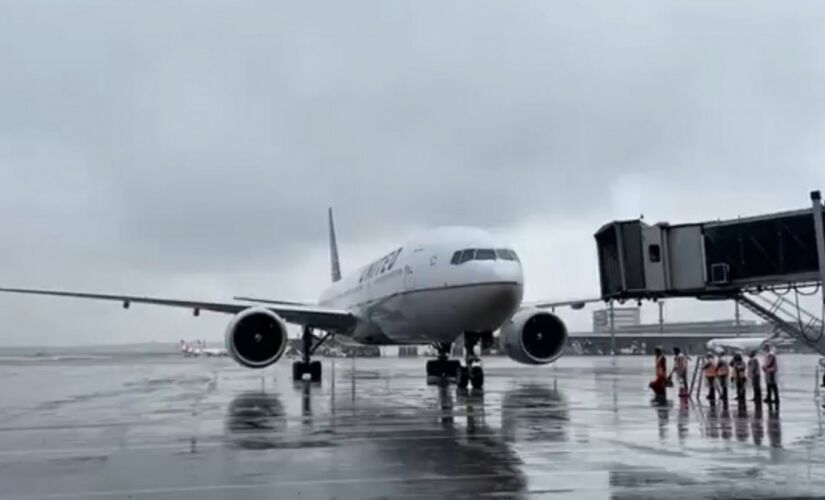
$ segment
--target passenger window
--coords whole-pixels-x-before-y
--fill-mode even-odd
[[[475,250],[472,249],[462,250],[460,257],[459,258],[458,264],[461,264],[468,261],[472,260],[474,255]]]
[[[475,260],[496,260],[496,254],[493,249],[477,249],[475,255]]]
[[[656,244],[652,244],[648,246],[649,258],[650,262],[661,262],[661,254],[660,245]]]
[[[450,263],[453,265],[455,265],[459,263],[460,255],[461,255],[461,251],[456,251],[452,256]]]

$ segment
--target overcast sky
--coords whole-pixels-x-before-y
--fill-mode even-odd
[[[336,2],[0,1],[0,284],[222,300],[239,293],[311,301],[328,282],[325,207],[335,206],[344,271],[365,263],[415,231],[438,224],[469,224],[485,227],[512,241],[525,262],[528,300],[599,295],[593,233],[604,221],[645,215],[646,220],[691,221],[808,207],[808,191],[825,185],[825,2],[688,2],[414,1]],[[220,338],[228,317],[138,306],[125,313],[117,304],[0,295],[0,343],[29,345],[174,340],[183,337]],[[668,305],[669,319],[732,316],[732,305],[698,306],[688,303]],[[587,312],[564,314],[574,329],[590,325]]]

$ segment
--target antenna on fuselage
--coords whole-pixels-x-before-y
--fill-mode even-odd
[[[338,282],[341,278],[340,264],[334,224],[333,213],[332,207],[329,207],[328,211],[329,225],[329,238],[330,250],[331,272],[331,278],[332,282]]]

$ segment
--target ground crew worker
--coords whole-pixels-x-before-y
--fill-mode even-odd
[[[756,402],[756,406],[761,406],[762,401],[761,388],[761,374],[759,362],[756,350],[749,352],[748,369],[748,374],[750,377],[752,383],[753,397],[752,401]]]
[[[720,385],[720,400],[727,401],[728,399],[728,380],[729,368],[728,363],[725,359],[723,354],[719,355],[716,367],[716,373],[717,379]]]
[[[769,404],[774,403],[777,405],[779,404],[779,395],[777,381],[777,377],[778,365],[776,355],[769,343],[765,345],[763,348],[766,354],[764,363],[763,364],[763,370],[766,375],[766,390],[767,396],[764,401]]]
[[[746,365],[740,353],[735,354],[731,363],[732,372],[735,377],[736,389],[736,399],[741,402],[745,400]]]
[[[703,367],[704,374],[708,387],[708,392],[707,399],[711,401],[715,401],[716,368],[716,361],[712,353],[707,353]]]
[[[688,385],[687,381],[688,365],[688,359],[686,355],[684,355],[678,347],[673,347],[674,359],[674,366],[669,378],[676,374],[679,385],[679,397],[688,397]]]
[[[666,394],[666,381],[667,377],[666,364],[666,359],[661,348],[657,347],[654,351],[656,357],[655,366],[655,378],[649,385],[656,397],[664,397]]]
[[[822,370],[822,382],[820,387],[825,387],[825,358],[820,358],[818,363],[819,363],[820,370]]]

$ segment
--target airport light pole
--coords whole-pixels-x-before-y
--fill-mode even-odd
[[[739,300],[735,300],[734,305],[735,303],[735,336],[740,336],[741,329],[740,328],[741,320],[740,307]]]
[[[659,331],[660,335],[664,335],[664,317],[663,310],[664,304],[663,300],[660,299],[658,302],[659,316]]]

